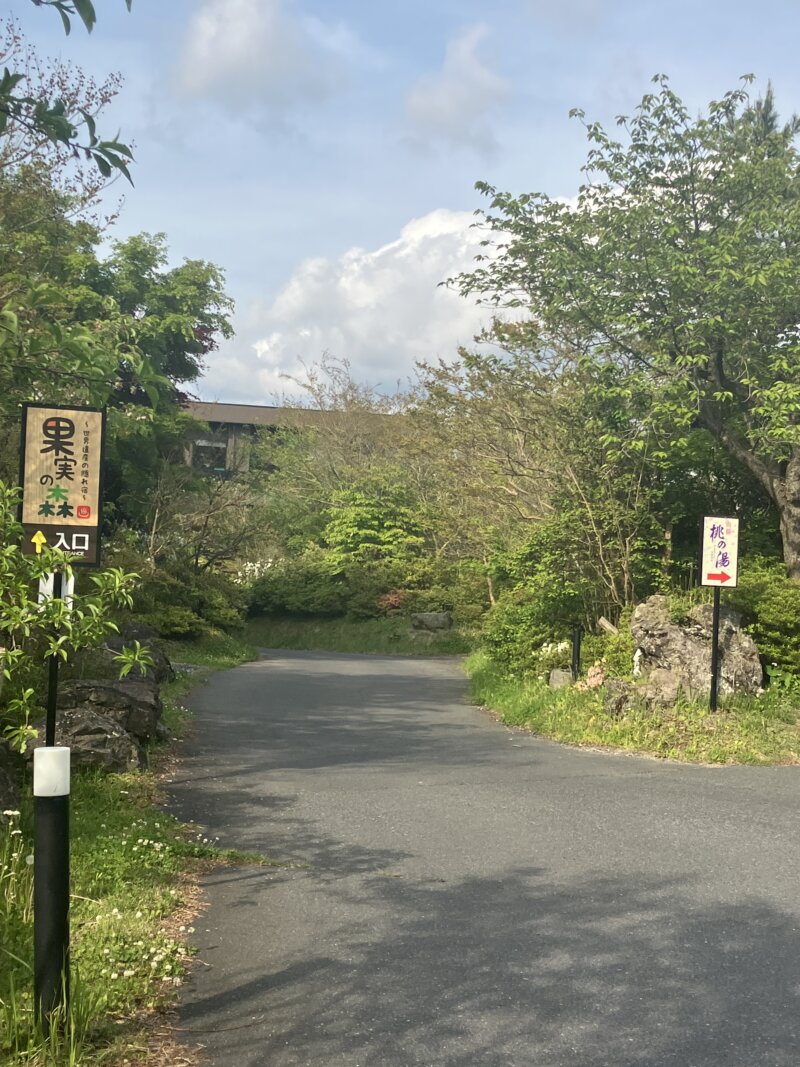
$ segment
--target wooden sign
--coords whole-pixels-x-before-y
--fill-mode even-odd
[[[735,588],[738,580],[738,545],[739,523],[738,518],[718,517],[704,517],[702,531],[700,585]]]
[[[24,530],[22,549],[25,555],[40,554],[45,545],[79,557],[72,565],[95,565],[100,562],[99,529],[101,518],[101,467],[105,428],[105,412],[97,409],[60,407],[26,404],[23,408],[21,479],[23,490],[21,520]]]

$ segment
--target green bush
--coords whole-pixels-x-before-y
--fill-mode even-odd
[[[519,586],[503,593],[486,617],[482,633],[484,646],[493,660],[507,667],[524,671],[537,670],[538,651],[544,645],[566,639],[569,631],[567,627],[559,623],[552,613],[550,602],[535,588]]]
[[[782,670],[794,675],[800,675],[800,583],[787,577],[784,566],[780,561],[757,557],[744,561],[738,587],[722,599],[742,613],[744,622],[755,641],[766,666],[776,665]]]
[[[208,634],[209,628],[206,622],[196,614],[187,608],[175,605],[176,606],[161,606],[150,613],[143,614],[139,616],[142,620],[152,626],[164,638],[179,639],[194,639]]]
[[[340,575],[332,572],[323,550],[311,549],[301,557],[276,561],[267,571],[253,583],[250,599],[250,614],[336,617],[346,612],[346,590]]]
[[[298,557],[277,561],[251,585],[250,609],[251,615],[368,618],[425,611],[451,611],[459,622],[475,622],[488,608],[488,591],[483,567],[449,563],[429,558],[360,559],[354,557],[344,560],[324,549],[313,546]]]
[[[248,602],[248,592],[244,586],[238,585],[223,574],[209,571],[197,572],[187,565],[184,569],[157,567],[154,571],[141,556],[138,565],[140,580],[135,592],[133,608],[134,614],[153,625],[163,636],[178,637],[185,627],[197,636],[212,629],[229,631],[238,630],[243,626]],[[132,563],[130,550],[126,550],[125,560]],[[197,621],[190,623],[189,616],[195,616]]]
[[[193,599],[190,584],[185,578],[182,580],[164,569],[159,568],[153,571],[140,571],[141,579],[134,596],[134,612],[140,615],[151,614],[158,611],[163,607],[181,607],[191,610]]]
[[[631,677],[633,668],[633,657],[636,650],[636,643],[630,630],[630,619],[633,609],[626,609],[618,623],[618,634],[609,634],[601,631],[584,635],[582,646],[582,665],[585,670],[597,661],[601,662],[608,677]]]
[[[193,591],[192,609],[213,628],[228,631],[237,631],[243,627],[250,596],[245,588],[237,585],[223,575],[207,572],[194,580]]]

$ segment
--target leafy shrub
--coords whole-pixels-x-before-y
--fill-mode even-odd
[[[756,643],[765,665],[776,664],[781,670],[800,676],[800,583],[789,578],[781,561],[756,557],[744,560],[738,588],[732,591],[725,599],[743,615],[743,620]]]
[[[191,610],[193,599],[189,581],[180,579],[164,569],[159,569],[139,572],[142,576],[134,596],[134,612],[139,615],[147,615],[157,612],[163,607],[172,607],[177,606]]]
[[[536,669],[538,649],[550,642],[566,639],[567,628],[555,621],[548,602],[536,588],[519,586],[504,592],[486,616],[482,633],[484,645],[493,660],[508,667],[528,671]]]
[[[388,617],[397,615],[403,613],[407,598],[407,591],[402,589],[395,588],[388,591],[379,597],[377,603],[377,607],[380,613]]]
[[[133,612],[151,624],[164,636],[179,638],[185,627],[193,632],[192,637],[207,632],[211,629],[231,631],[242,627],[249,597],[247,588],[235,582],[233,578],[213,571],[197,572],[187,565],[184,569],[160,567],[154,568],[140,555],[137,567],[141,578],[134,595]],[[115,553],[115,558],[123,555],[127,563],[135,562],[130,546],[124,545],[122,550]],[[197,621],[189,625],[188,615],[196,615]],[[182,615],[174,609],[181,609]]]
[[[228,631],[241,629],[244,623],[244,618],[250,597],[245,589],[223,575],[207,572],[193,582],[193,592],[192,609],[213,628]]]
[[[571,669],[572,657],[572,640],[564,640],[547,642],[534,652],[533,661],[533,670],[537,675],[548,676],[553,669]]]
[[[617,634],[609,634],[601,631],[584,635],[582,646],[582,664],[585,669],[596,661],[601,661],[605,669],[606,675],[610,677],[628,677],[632,675],[634,654],[636,650],[636,643],[630,630],[630,619],[633,609],[626,609],[619,622]]]
[[[343,584],[343,613],[353,619],[378,618],[382,613],[380,605],[383,597],[393,588],[396,592],[402,581],[404,569],[402,562],[389,560],[359,561],[352,560],[340,571],[340,578]],[[406,596],[406,609],[409,600]]]
[[[161,606],[152,612],[139,616],[156,630],[162,637],[174,639],[193,639],[206,635],[210,629],[205,621],[186,607],[176,606]]]
[[[324,552],[318,549],[310,549],[301,557],[275,561],[266,573],[254,582],[251,590],[250,607],[251,614],[317,616],[332,617],[344,614],[346,607],[346,591],[340,575],[331,571]]]
[[[352,619],[378,618],[391,614],[431,611],[452,611],[457,621],[474,621],[484,613],[487,607],[488,590],[483,569],[424,558],[359,558],[354,555],[345,559],[323,548],[312,547],[296,558],[275,561],[252,585],[250,607],[251,614],[330,617],[345,616]]]

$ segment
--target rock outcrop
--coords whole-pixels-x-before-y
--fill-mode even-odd
[[[678,623],[671,618],[667,597],[658,595],[649,598],[635,609],[631,622],[631,632],[642,654],[637,659],[639,676],[645,680],[645,696],[648,703],[665,705],[674,703],[679,689],[689,698],[701,697],[709,692],[711,663],[712,605],[700,605],[690,610],[686,621]],[[759,692],[764,677],[755,642],[741,628],[741,616],[724,606],[720,612],[718,685],[720,694],[738,692],[753,695]]]
[[[560,689],[572,685],[573,681],[573,677],[571,671],[557,668],[553,668],[549,673],[548,682],[550,689]]]
[[[153,680],[159,685],[174,680],[176,675],[173,667],[163,648],[157,631],[145,623],[131,621],[122,625],[119,633],[108,635],[104,642],[105,646],[112,654],[120,652],[126,646],[130,647],[137,641],[148,650],[153,660],[153,666],[147,668],[144,676]]]
[[[67,746],[71,749],[71,766],[73,770],[93,769],[109,772],[122,772],[146,768],[146,754],[139,742],[116,722],[86,706],[59,710],[56,725],[56,744]],[[39,738],[28,746],[26,753],[32,760],[33,749],[43,745],[45,733],[44,723],[38,723]]]
[[[127,678],[119,681],[79,680],[64,683],[59,693],[59,710],[90,710],[110,720],[142,743],[156,739],[162,712],[162,704],[157,683],[152,679],[144,678]]]

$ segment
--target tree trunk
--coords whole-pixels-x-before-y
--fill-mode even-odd
[[[790,577],[800,582],[800,447],[795,447],[787,463],[782,496],[779,506],[780,528],[783,545],[784,560]]]
[[[776,460],[765,459],[757,454],[726,428],[714,410],[709,408],[702,412],[701,424],[716,436],[732,457],[751,471],[764,488],[778,510],[784,559],[788,574],[792,579],[800,581],[800,446],[793,447],[783,472]]]
[[[662,553],[661,567],[662,577],[666,583],[668,581],[672,562],[673,540],[672,542],[673,525],[670,521],[665,527],[663,532],[664,542],[664,547]]]

